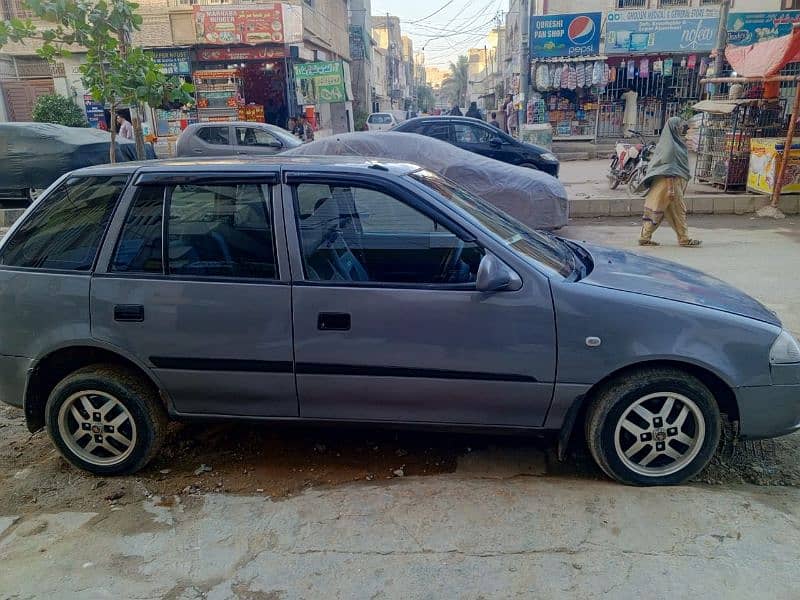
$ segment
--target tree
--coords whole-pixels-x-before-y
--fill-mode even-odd
[[[449,66],[450,72],[448,78],[443,81],[442,86],[443,90],[454,104],[460,106],[466,106],[466,101],[469,78],[468,74],[469,62],[467,55],[460,55],[455,63],[451,62]]]
[[[138,158],[145,158],[140,112],[144,102],[157,107],[172,102],[191,103],[193,87],[174,77],[167,77],[153,58],[141,48],[131,47],[131,33],[141,27],[142,19],[136,12],[138,4],[125,0],[28,0],[28,6],[33,15],[47,25],[40,29],[29,19],[24,20],[16,18],[0,23],[0,49],[9,42],[41,41],[42,45],[37,51],[38,56],[50,61],[71,55],[70,47],[77,46],[86,50],[86,62],[80,66],[82,81],[95,100],[109,105],[111,114],[111,136],[110,161],[114,163],[116,154],[114,121],[118,110],[122,105],[130,106]]]
[[[419,109],[423,112],[430,113],[435,107],[436,102],[433,89],[427,85],[419,85],[417,88],[417,100]]]
[[[32,112],[33,122],[52,123],[72,127],[87,127],[88,125],[84,113],[73,101],[66,97],[56,94],[43,95],[38,97],[34,105]]]

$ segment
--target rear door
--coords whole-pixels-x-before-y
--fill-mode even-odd
[[[233,139],[230,125],[224,124],[209,124],[196,130],[190,141],[190,149],[191,155],[200,156],[228,156],[233,155],[234,151]]]
[[[178,413],[256,416],[298,416],[293,366],[290,291],[286,256],[279,193],[275,185],[277,172],[200,175],[188,173],[169,175],[143,173],[126,195],[126,204],[115,216],[93,280],[91,298],[92,336],[119,348],[150,366],[168,393]]]

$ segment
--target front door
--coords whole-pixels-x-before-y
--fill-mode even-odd
[[[269,131],[262,127],[252,126],[237,126],[234,128],[235,152],[238,155],[274,155],[283,149],[283,144],[273,135]]]
[[[453,127],[454,144],[461,148],[505,163],[514,164],[518,163],[516,151],[511,144],[502,139],[499,132],[488,126],[482,126],[477,124],[456,122]],[[501,140],[501,144],[492,144],[492,140]]]
[[[312,179],[298,175],[284,201],[290,235],[298,235],[294,274],[293,315],[298,392],[301,416],[308,418],[534,426],[542,425],[551,400],[555,370],[554,320],[549,288],[531,279],[523,291],[488,294],[475,291],[477,268],[486,250],[461,228],[402,185],[377,178],[375,182],[340,179],[336,175]]]
[[[259,175],[260,180],[204,176],[193,184],[191,173],[184,173],[172,182],[157,176],[126,193],[129,208],[115,217],[109,240],[121,229],[118,243],[108,242],[100,259],[100,269],[93,279],[91,299],[92,333],[95,338],[117,347],[151,367],[180,413],[262,416],[298,416],[293,366],[290,295],[287,264],[280,265],[284,246],[282,214],[273,210],[275,188],[269,182],[270,174]]]

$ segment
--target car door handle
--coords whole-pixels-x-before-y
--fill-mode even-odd
[[[346,313],[320,313],[318,316],[318,329],[322,331],[348,331],[351,327],[351,315]]]
[[[144,321],[144,309],[142,305],[114,305],[114,320],[122,322],[140,322]]]

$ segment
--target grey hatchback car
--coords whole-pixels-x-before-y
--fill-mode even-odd
[[[161,447],[168,419],[216,418],[385,423],[558,433],[560,453],[582,433],[596,461],[608,475],[628,484],[676,484],[696,474],[712,459],[726,421],[738,437],[775,437],[800,428],[800,346],[770,310],[728,285],[685,267],[616,250],[576,243],[529,229],[453,183],[415,165],[344,158],[279,158],[257,160],[167,161],[86,168],[60,178],[25,214],[0,245],[0,398],[23,409],[30,431],[45,427],[62,456],[79,467],[103,475],[131,473],[145,466]]]
[[[219,123],[197,123],[189,125],[180,135],[176,144],[176,157],[245,156],[264,156],[273,155],[301,145],[301,141],[289,132],[274,125],[250,122],[223,122]]]

